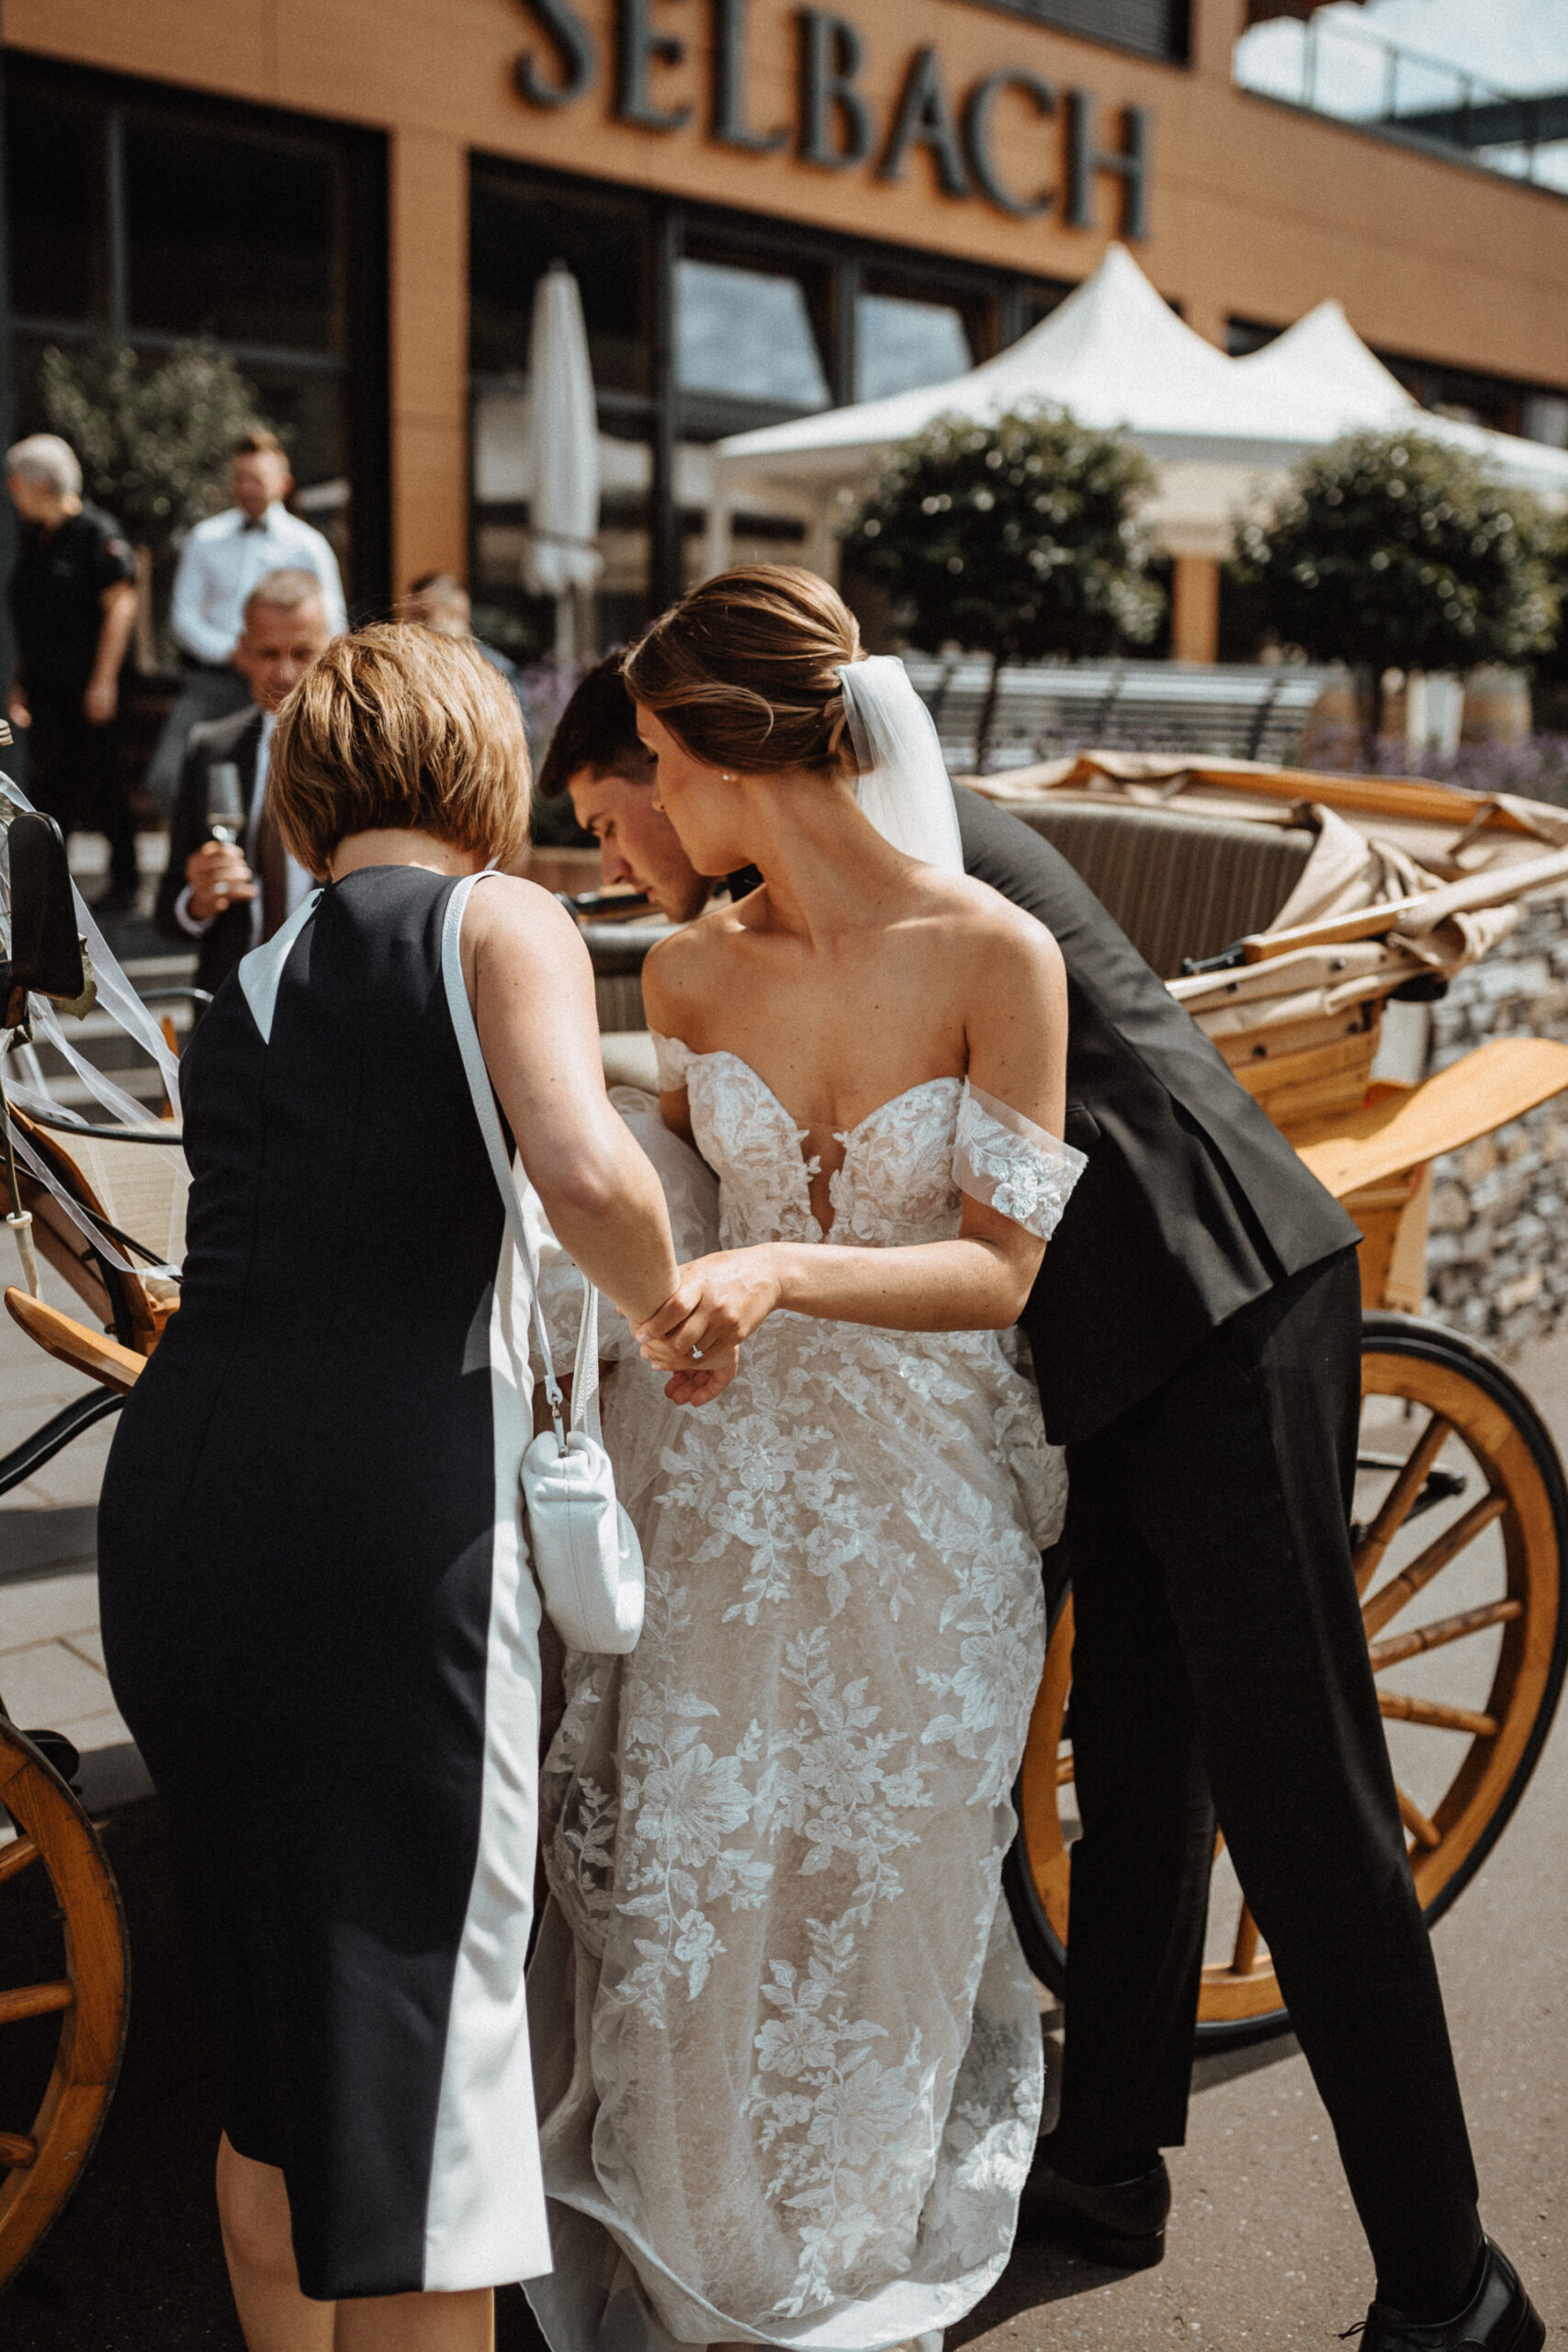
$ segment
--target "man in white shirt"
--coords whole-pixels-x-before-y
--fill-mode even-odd
[[[170,858],[158,896],[155,919],[165,935],[186,947],[197,944],[197,985],[214,992],[251,948],[274,933],[314,887],[310,876],[287,854],[265,805],[275,712],[333,634],[316,575],[289,567],[263,577],[248,594],[234,655],[236,669],[248,682],[251,703],[245,710],[192,729],[171,822]],[[212,826],[219,814],[219,771],[232,769],[239,806],[223,828],[239,838],[216,839]]]
[[[197,525],[187,537],[177,566],[170,616],[172,631],[185,657],[185,678],[147,772],[148,787],[165,809],[172,805],[191,729],[246,707],[247,684],[233,660],[246,599],[260,578],[284,569],[305,571],[316,579],[331,635],[348,626],[336,559],[325,537],[289,512],[283,503],[294,485],[286,457],[275,435],[257,429],[237,443],[231,465],[233,507]]]

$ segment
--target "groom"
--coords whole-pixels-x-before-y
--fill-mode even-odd
[[[1545,2333],[1509,2263],[1481,2232],[1475,2179],[1431,1951],[1410,1875],[1351,1570],[1348,1530],[1360,1396],[1358,1233],[1062,857],[1010,814],[962,789],[955,794],[966,869],[1049,926],[1062,947],[1070,988],[1067,1136],[1089,1162],[1050,1244],[1026,1314],[1049,1437],[1069,1449],[1067,1548],[1075,1592],[1074,1751],[1083,1835],[1073,1849],[1063,2108],[1026,2192],[1023,2217],[1122,2267],[1159,2261],[1170,2192],[1160,2148],[1183,2142],[1216,1812],[1334,2128],[1379,2278],[1360,2352],[1539,2352]],[[566,714],[540,778],[601,835],[614,800],[615,872],[685,916],[709,894],[658,812],[629,699],[604,663]]]

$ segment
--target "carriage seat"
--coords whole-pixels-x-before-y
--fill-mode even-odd
[[[1241,936],[1269,928],[1294,888],[1317,841],[1314,831],[1196,816],[1177,810],[1053,798],[1004,804],[1061,853],[1162,978],[1176,978],[1184,956],[1201,959],[1217,954]]]

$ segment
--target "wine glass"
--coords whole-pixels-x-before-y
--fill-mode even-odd
[[[212,839],[231,846],[239,844],[243,833],[246,813],[243,796],[239,765],[231,762],[213,763],[209,771],[207,805],[209,831]]]

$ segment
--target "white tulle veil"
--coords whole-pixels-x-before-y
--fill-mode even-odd
[[[840,666],[838,673],[843,684],[851,737],[860,771],[857,794],[860,807],[880,833],[905,854],[949,871],[963,871],[963,854],[953,794],[934,725],[899,659],[890,656],[872,656]]]

